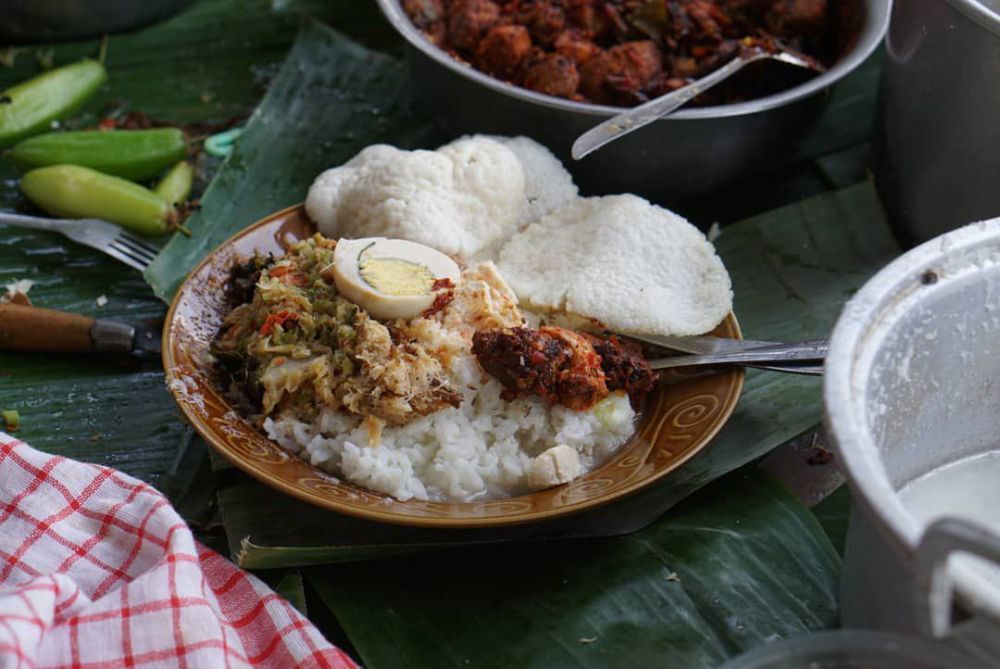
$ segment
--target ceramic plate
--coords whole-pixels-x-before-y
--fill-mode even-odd
[[[279,211],[227,240],[192,271],[180,288],[167,315],[164,331],[163,358],[169,388],[185,415],[202,437],[236,466],[270,486],[302,500],[333,511],[377,521],[424,527],[477,527],[518,524],[550,519],[606,504],[649,485],[681,465],[707,445],[733,412],[743,384],[742,369],[679,377],[653,391],[639,416],[636,432],[612,459],[583,477],[565,485],[519,497],[475,502],[398,501],[391,497],[336,480],[273,443],[241,416],[223,396],[216,371],[208,358],[209,343],[220,327],[224,312],[223,289],[232,265],[256,252],[281,256],[287,247],[315,231],[301,206]],[[731,337],[741,336],[736,320],[731,314],[712,334]]]

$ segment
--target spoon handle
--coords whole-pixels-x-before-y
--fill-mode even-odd
[[[648,361],[653,369],[664,369],[691,366],[719,364],[747,364],[780,362],[816,365],[823,362],[829,345],[826,339],[792,344],[782,344],[761,348],[701,354],[679,356]]]
[[[720,68],[686,86],[682,87],[608,119],[579,136],[573,144],[571,152],[574,160],[579,160],[600,147],[648,124],[675,110],[703,92],[724,81],[750,63],[768,56],[758,52],[738,55]]]

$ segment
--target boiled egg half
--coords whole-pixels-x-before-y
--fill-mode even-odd
[[[336,286],[341,295],[364,309],[374,318],[386,320],[413,318],[432,307],[439,293],[458,286],[462,273],[456,262],[443,253],[418,243],[404,240],[373,237],[360,239],[340,239],[335,249],[333,275]]]

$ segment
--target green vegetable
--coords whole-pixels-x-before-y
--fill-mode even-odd
[[[17,166],[24,170],[53,165],[66,164],[83,166],[108,174],[136,181],[152,178],[171,165],[184,158],[186,150],[184,134],[177,128],[158,128],[143,130],[96,130],[49,133],[27,139],[14,146],[7,155]]]
[[[5,429],[11,432],[17,431],[20,426],[20,418],[18,410],[4,410],[0,412],[0,417],[2,417]]]
[[[177,207],[186,201],[190,193],[194,178],[194,169],[188,161],[180,161],[172,168],[154,188],[154,192],[160,195],[173,207]]]
[[[137,184],[84,167],[69,165],[58,165],[34,169],[23,176],[21,184],[22,190],[29,200],[50,214],[68,218],[100,218],[117,224],[143,235],[162,235],[175,227],[173,209],[163,197]]]
[[[39,133],[49,127],[50,123],[78,109],[107,79],[107,73],[103,65],[93,60],[86,59],[77,63],[57,68],[14,86],[0,93],[0,148],[11,146],[23,138]]]

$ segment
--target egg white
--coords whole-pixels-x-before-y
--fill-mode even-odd
[[[358,305],[375,318],[384,320],[407,319],[417,316],[433,306],[438,291],[431,290],[414,294],[395,295],[384,292],[368,282],[362,274],[361,268],[365,262],[377,259],[394,259],[413,264],[416,270],[425,268],[434,280],[449,279],[453,286],[458,286],[461,276],[461,271],[457,263],[445,254],[424,245],[410,241],[380,237],[371,237],[359,239],[339,239],[335,250],[333,276],[337,289],[342,296]]]

